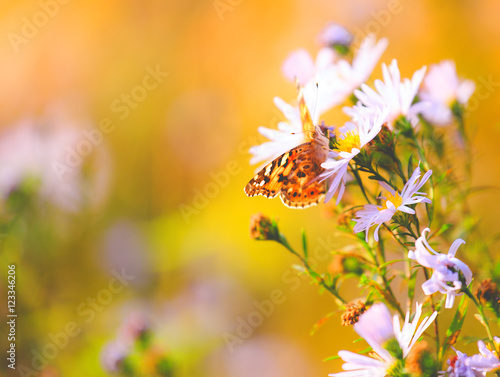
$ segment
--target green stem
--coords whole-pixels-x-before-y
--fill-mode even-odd
[[[420,160],[422,163],[426,171],[430,171],[430,167],[423,148],[418,139],[414,131],[415,130],[412,130],[411,135],[411,137],[410,137],[418,151]],[[433,178],[432,174],[429,178],[430,186],[429,192],[429,196],[428,196],[431,201],[434,201],[434,185]],[[429,218],[429,223],[431,222],[431,218]]]
[[[352,164],[350,164],[351,171],[353,174],[364,196],[368,203],[371,203],[370,199],[368,197],[361,178],[359,174],[359,172],[357,168],[352,166]]]
[[[463,116],[463,111],[455,111],[454,113],[458,128],[460,134],[463,140],[465,149],[465,168],[468,180],[466,181],[470,182],[470,180],[472,173],[471,151],[467,133],[466,134],[465,122]]]
[[[407,184],[407,180],[404,173],[402,168],[402,164],[400,160],[397,156],[394,149],[391,154],[391,157],[396,164],[397,168],[397,174],[399,175],[403,182],[403,184]]]
[[[381,259],[384,265],[386,262],[385,253],[385,249],[384,240],[382,236],[379,236],[379,240],[378,245],[379,253],[381,257]]]
[[[436,342],[437,352],[439,354],[440,347],[439,328],[438,322],[438,318],[436,317],[434,324]],[[393,235],[394,239],[408,251],[410,250],[406,244],[400,240],[398,236],[385,224],[384,225],[387,230]],[[409,259],[405,265],[405,273],[408,280],[411,278],[410,269],[410,262]],[[430,297],[432,310],[436,312],[434,299],[432,295]],[[424,268],[424,273],[426,280],[429,280],[428,272],[426,268]],[[410,305],[411,307],[411,302]]]
[[[435,317],[434,324],[436,343],[436,352],[439,356],[440,350],[440,346],[439,331],[438,320],[438,316]],[[435,306],[434,300],[434,296],[432,295],[430,296],[431,304],[431,305],[433,312],[436,311]],[[424,268],[424,273],[426,280],[430,280],[429,274],[427,268]]]
[[[323,277],[314,271],[305,258],[295,251],[288,242],[286,238],[281,234],[280,234],[278,242],[281,244],[300,260],[309,273],[310,277],[314,276],[317,282],[343,304],[344,304],[345,306],[346,302],[333,287],[326,283]]]
[[[407,245],[399,239],[395,233],[390,228],[387,224],[383,223],[384,227],[391,233],[394,239],[408,251],[409,251],[409,249]]]
[[[381,277],[384,287],[392,298],[391,302],[389,302],[393,308],[397,310],[404,319],[405,315],[404,312],[395,295],[386,276],[386,272],[385,267],[379,275]],[[364,240],[360,240],[360,241],[364,247],[368,252],[368,253],[373,259],[376,266],[380,266],[381,264],[378,257],[376,252],[374,252],[372,247]],[[385,257],[382,252],[380,255],[383,260],[382,264],[386,263],[385,262]]]
[[[478,310],[485,327],[492,348],[498,356],[498,350],[496,346],[489,322],[484,312],[484,310],[483,306],[476,298],[469,289],[470,288],[466,287],[462,289],[462,290],[473,302],[476,306]]]
[[[365,167],[368,171],[369,173],[373,174],[375,178],[377,181],[381,181],[385,183],[396,191],[397,191],[397,187],[394,185],[374,169],[372,165],[370,164],[369,166]]]

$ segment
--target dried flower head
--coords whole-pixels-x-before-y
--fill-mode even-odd
[[[497,284],[490,279],[484,279],[481,283],[476,292],[477,298],[484,304],[489,303],[493,304],[494,303],[498,305],[499,298],[500,294],[498,290]]]
[[[258,213],[251,216],[250,221],[250,235],[251,239],[258,240],[277,240],[279,236],[279,232],[276,223],[268,217],[260,213]]]
[[[352,302],[347,304],[346,307],[346,312],[342,315],[341,319],[341,323],[344,327],[345,326],[353,325],[359,321],[359,316],[365,312],[366,311],[366,307],[364,303],[362,301],[358,300],[357,302]]]

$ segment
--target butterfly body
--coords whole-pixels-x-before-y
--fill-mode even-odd
[[[319,182],[318,177],[324,170],[321,166],[328,154],[328,140],[323,134],[320,128],[314,125],[300,90],[299,91],[299,105],[304,131],[306,135],[306,142],[295,147],[276,158],[260,170],[245,187],[245,193],[251,197],[261,195],[270,198],[280,197],[285,205],[292,208],[305,208],[315,205],[324,198],[326,189],[324,182]]]

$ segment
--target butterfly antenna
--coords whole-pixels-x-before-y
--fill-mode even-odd
[[[312,115],[312,119],[315,119],[315,115],[317,107],[319,94],[319,85],[320,84],[316,83],[316,96],[313,110]]]

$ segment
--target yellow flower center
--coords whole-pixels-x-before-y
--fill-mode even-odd
[[[403,203],[403,199],[397,191],[394,196],[390,193],[389,192],[386,196],[386,199],[383,204],[382,206],[383,207],[378,209],[381,211],[387,209],[388,209],[387,204],[388,200],[389,201],[397,208]]]
[[[486,347],[491,351],[498,357],[498,353],[497,350],[498,350],[500,345],[500,341],[497,341],[495,338],[494,342],[495,344],[495,348],[494,350],[490,343],[486,344]],[[500,368],[496,368],[499,369],[500,369]]]
[[[361,149],[361,144],[359,135],[356,129],[352,131],[350,131],[345,134],[343,139],[337,138],[337,143],[336,150],[340,152],[346,152],[351,153],[353,148]]]

